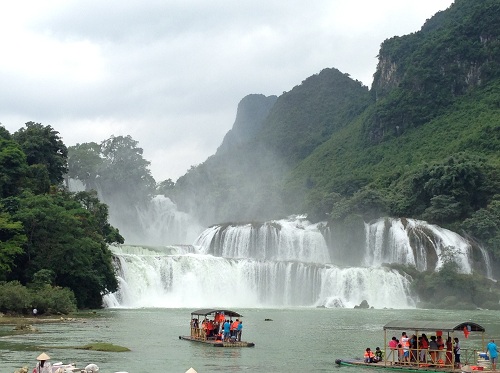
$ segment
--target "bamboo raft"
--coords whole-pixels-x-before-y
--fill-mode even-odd
[[[251,342],[239,341],[231,341],[223,342],[225,341],[206,339],[207,340],[192,337],[190,336],[179,336],[179,339],[184,340],[201,343],[213,346],[214,347],[253,347],[256,345],[255,344]]]
[[[225,347],[229,348],[240,347],[254,347],[255,343],[245,341],[237,340],[235,336],[225,340],[211,336],[207,337],[206,331],[199,327],[194,327],[191,324],[189,336],[179,336],[179,339],[199,343],[216,347]],[[223,309],[202,309],[191,312],[191,322],[195,319],[197,319],[197,323],[200,327],[200,316],[205,318],[210,317],[215,318],[217,315],[222,314],[230,320],[234,317],[241,318],[242,315],[234,311]],[[239,336],[241,338],[241,332]]]

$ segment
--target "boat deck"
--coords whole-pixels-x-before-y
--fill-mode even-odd
[[[232,341],[222,342],[224,341],[210,339],[206,340],[189,336],[179,336],[179,339],[210,345],[216,347],[253,347],[256,345],[255,344],[251,342],[239,341]]]

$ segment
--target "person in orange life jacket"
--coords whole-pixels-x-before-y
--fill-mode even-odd
[[[364,355],[364,362],[367,363],[373,363],[374,361],[375,356],[373,352],[369,349],[371,348],[366,348]]]
[[[438,335],[436,341],[438,345],[438,349],[439,351],[437,355],[438,361],[440,360],[444,360],[444,353],[443,351],[445,346],[444,341],[442,337],[442,335]]]
[[[427,361],[426,356],[427,358],[427,350],[429,347],[429,343],[426,334],[422,334],[420,342],[420,362],[425,362]]]
[[[236,336],[236,334],[239,322],[239,319],[237,319],[233,322],[232,323],[230,328],[231,336]]]
[[[409,362],[409,350],[410,344],[409,339],[407,336],[406,332],[402,332],[402,336],[400,341],[403,348],[403,354],[404,352],[403,361],[405,362]]]
[[[404,352],[403,347],[401,343],[398,343],[397,347],[398,349],[398,364],[402,364],[404,360]]]

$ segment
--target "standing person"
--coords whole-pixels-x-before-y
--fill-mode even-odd
[[[408,363],[409,361],[409,354],[410,344],[409,339],[406,333],[407,332],[402,332],[401,340],[400,341],[403,348],[403,349],[404,358],[403,359],[405,363]]]
[[[498,348],[493,339],[491,339],[487,346],[487,351],[488,349],[489,356],[491,363],[492,371],[495,371],[498,358]]]
[[[423,333],[421,337],[420,346],[420,362],[427,362],[427,352],[429,345],[428,339],[425,333]]]
[[[395,362],[396,360],[396,355],[395,351],[397,350],[398,341],[396,337],[394,335],[390,341],[389,340],[388,346],[390,350],[389,353],[387,357],[387,361],[391,361],[391,364]]]
[[[437,362],[438,344],[436,340],[436,336],[431,336],[431,340],[429,344],[429,349],[432,362],[432,363],[436,364]]]
[[[241,337],[243,325],[242,326],[242,322],[240,319],[237,329],[237,339],[240,343],[241,341]]]
[[[449,335],[446,341],[446,365],[451,365],[452,363],[452,353],[453,347],[452,340],[450,336]]]
[[[51,364],[46,360],[50,360],[50,358],[46,353],[42,353],[37,357],[38,363],[36,364],[35,371],[37,373],[52,373]]]
[[[231,336],[232,336],[236,337],[234,338],[236,341],[237,335],[237,330],[239,323],[239,319],[236,319],[231,325],[230,330]]]
[[[229,341],[230,339],[230,327],[231,325],[229,320],[227,319],[226,319],[223,325],[224,335],[224,341]]]
[[[458,338],[456,337],[454,338],[455,344],[454,350],[455,358],[455,367],[460,369],[461,368],[460,357],[460,352],[461,354],[460,347],[460,343]]]

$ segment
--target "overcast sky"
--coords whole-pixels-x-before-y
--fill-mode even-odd
[[[238,102],[248,94],[280,95],[325,68],[336,68],[370,87],[380,45],[386,38],[418,31],[427,18],[451,5],[452,0],[147,0],[16,0],[0,2],[0,123],[13,133],[29,121],[50,125],[59,132],[66,146],[92,141],[100,142],[114,135],[131,135],[144,150],[144,157],[151,162],[151,170],[157,182],[169,178],[176,180],[192,165],[197,165],[214,153],[234,121]]]

